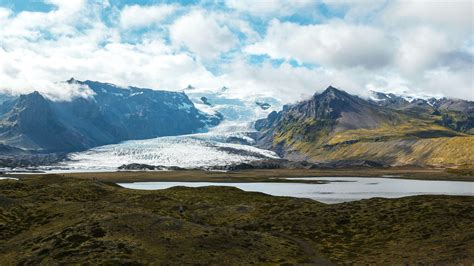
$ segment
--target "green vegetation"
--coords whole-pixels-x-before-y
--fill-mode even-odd
[[[436,106],[423,100],[407,101],[403,99],[393,99],[389,96],[390,101],[382,103],[374,103],[331,87],[307,100],[288,106],[283,110],[270,116],[266,119],[257,121],[258,129],[262,134],[259,143],[260,147],[273,149],[288,160],[304,160],[317,162],[356,161],[373,161],[393,166],[408,165],[446,167],[459,166],[474,163],[474,138],[473,134],[474,120],[472,116],[472,103],[464,101],[440,100]]]
[[[339,264],[399,264],[412,263],[435,264],[471,264],[474,260],[474,197],[436,196],[421,196],[398,199],[373,199],[341,204],[328,205],[309,200],[270,196],[259,193],[251,193],[228,187],[185,188],[181,187],[158,191],[140,191],[124,189],[108,182],[86,178],[69,178],[53,175],[24,178],[20,181],[0,180],[0,265],[23,264],[46,265],[62,263],[119,264],[133,265],[158,263],[167,264],[252,264],[314,263],[321,264],[329,261]]]
[[[284,143],[286,149],[289,153],[294,152],[305,156],[311,161],[357,160],[367,160],[382,161],[393,165],[450,166],[457,166],[474,163],[474,136],[461,133],[439,125],[433,122],[416,119],[411,119],[404,123],[395,125],[387,123],[375,128],[361,128],[352,130],[336,131],[324,126],[315,127],[320,121],[304,122],[305,123],[296,122],[292,125],[286,125],[283,130],[274,133],[273,142],[275,146],[280,143]]]
[[[439,138],[419,139],[394,140],[378,142],[359,142],[345,145],[341,145],[334,149],[317,148],[313,149],[312,158],[315,160],[360,159],[362,158],[370,160],[380,160],[391,163],[393,165],[420,165],[443,166],[456,166],[474,163],[474,136],[467,136],[465,137]]]
[[[465,113],[456,111],[443,111],[441,115],[436,118],[436,123],[446,127],[451,128],[458,131],[465,132],[469,134],[474,134],[474,118],[471,116]]]

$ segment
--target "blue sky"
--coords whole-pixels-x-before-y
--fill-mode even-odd
[[[81,94],[73,88],[67,88],[57,83],[71,77],[109,82],[125,86],[129,85],[171,90],[180,90],[190,84],[198,88],[216,89],[226,85],[238,97],[254,94],[268,95],[287,101],[297,101],[331,85],[367,97],[369,90],[388,91],[416,95],[449,96],[474,100],[473,61],[474,44],[473,1],[389,1],[261,0],[257,1],[243,0],[209,1],[44,0],[23,1],[15,0],[0,0],[0,90],[17,94],[37,90],[65,99]]]

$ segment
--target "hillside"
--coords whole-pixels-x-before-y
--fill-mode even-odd
[[[4,101],[0,103],[0,143],[10,146],[25,149],[45,152],[72,151],[82,150],[99,145],[109,144],[131,139],[143,139],[161,136],[178,135],[192,133],[207,127],[217,125],[223,117],[206,114],[198,110],[184,93],[161,91],[131,87],[127,88],[121,88],[112,84],[89,81],[82,82],[72,79],[67,82],[87,87],[93,92],[92,98],[75,98],[70,101],[54,101],[49,99],[37,92],[13,98],[4,97]]]
[[[259,146],[277,151],[283,157],[297,160],[301,159],[319,162],[341,160],[366,160],[379,161],[393,165],[403,165],[408,164],[441,166],[474,165],[474,136],[470,135],[472,128],[471,122],[474,118],[474,103],[465,101],[461,104],[453,100],[443,99],[435,104],[417,100],[411,102],[398,98],[385,96],[384,100],[373,101],[363,99],[329,86],[322,94],[316,94],[309,100],[285,107],[279,112],[273,112],[267,118],[256,122],[256,129],[260,131]],[[463,118],[461,123],[445,123],[449,115]]]
[[[30,177],[20,181],[0,180],[0,261],[1,265],[24,264],[44,265],[55,264],[128,264],[132,265],[153,264],[298,264],[313,263],[318,265],[330,263],[341,264],[468,264],[474,260],[473,197],[437,196],[420,196],[397,199],[385,199],[377,198],[340,204],[327,205],[311,200],[269,196],[261,193],[244,192],[230,187],[174,188],[156,191],[144,191],[123,189],[111,183],[49,175],[42,177]]]

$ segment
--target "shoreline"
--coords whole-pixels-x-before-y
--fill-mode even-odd
[[[463,181],[474,182],[474,175],[473,170],[467,169],[446,169],[424,168],[385,168],[381,169],[373,168],[345,168],[341,169],[270,169],[248,170],[230,171],[226,172],[218,171],[188,170],[162,171],[125,171],[103,172],[63,173],[6,173],[1,175],[19,178],[31,178],[41,176],[59,176],[83,179],[90,179],[94,180],[118,183],[170,181],[171,182],[220,182],[224,183],[229,182],[278,182],[301,183],[314,183],[314,181],[302,180],[289,180],[283,178],[302,177],[348,177],[377,178],[385,178],[446,181]]]

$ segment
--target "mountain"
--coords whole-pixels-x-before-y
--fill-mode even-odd
[[[177,135],[192,133],[219,124],[222,118],[198,111],[185,93],[153,90],[133,87],[123,88],[111,84],[92,81],[79,81],[72,79],[66,82],[88,87],[95,94],[89,98],[76,98],[69,101],[53,101],[36,92],[9,99],[0,104],[0,143],[14,147],[30,150],[50,152],[57,151],[77,151],[100,145],[115,143],[125,140],[151,138],[159,136]]]
[[[208,97],[203,96],[200,98],[203,104],[210,106],[212,106],[211,102],[210,104],[209,102],[207,98]]]
[[[275,153],[267,150],[263,150],[252,146],[255,142],[254,137],[257,133],[253,127],[254,120],[264,117],[270,113],[272,108],[265,110],[256,105],[255,101],[272,102],[272,107],[278,104],[278,100],[267,96],[259,95],[242,96],[236,88],[223,89],[219,88],[197,88],[189,86],[185,90],[186,94],[196,107],[208,113],[210,117],[222,117],[223,122],[205,132],[200,132],[196,134],[192,134],[128,141],[112,145],[100,146],[81,152],[73,153],[68,156],[69,160],[56,165],[62,169],[89,170],[114,170],[123,165],[149,165],[151,169],[159,165],[164,167],[199,168],[226,167],[226,165],[237,165],[262,160],[273,159],[277,157]]]
[[[383,162],[393,165],[415,164],[420,165],[458,165],[474,163],[474,138],[471,134],[472,126],[468,125],[463,128],[443,124],[443,115],[455,113],[459,116],[471,117],[470,109],[473,103],[468,101],[441,99],[434,103],[419,99],[407,100],[393,95],[379,94],[377,99],[363,99],[333,87],[329,87],[320,94],[315,94],[311,99],[294,104],[284,106],[282,111],[270,113],[267,118],[256,121],[255,126],[259,133],[258,146],[276,151],[280,156],[294,160],[306,160],[316,162],[325,162],[341,160],[366,160]]]
[[[420,98],[395,94],[391,93],[385,93],[381,92],[371,91],[371,96],[369,101],[377,105],[387,107],[394,109],[409,109],[415,106],[429,106],[435,110],[451,111],[455,111],[469,113],[473,114],[474,110],[474,102],[460,99],[438,98],[431,97],[429,98]]]
[[[264,102],[262,102],[256,101],[255,104],[259,106],[262,110],[266,110],[270,108],[271,106],[272,105]]]
[[[20,96],[11,110],[4,114],[0,123],[0,138],[4,144],[11,146],[20,148],[35,149],[42,148],[48,150],[57,150],[57,147],[69,147],[75,149],[83,145],[83,141],[80,135],[76,131],[68,129],[66,125],[60,122],[49,101],[37,92]]]
[[[385,107],[397,110],[403,110],[416,116],[428,118],[432,115],[440,116],[436,119],[436,123],[449,128],[467,133],[474,134],[474,102],[460,99],[454,99],[442,98],[438,99],[434,98],[422,99],[423,98],[406,97],[390,93],[372,92],[371,102],[379,106]]]
[[[221,115],[229,125],[231,123],[234,125],[241,123],[242,124],[248,124],[252,123],[256,120],[267,116],[272,111],[281,108],[281,104],[280,100],[266,95],[257,93],[248,95],[242,95],[238,89],[234,88],[224,87],[216,89],[208,88],[197,88],[190,85],[184,90],[196,107],[212,115]]]

